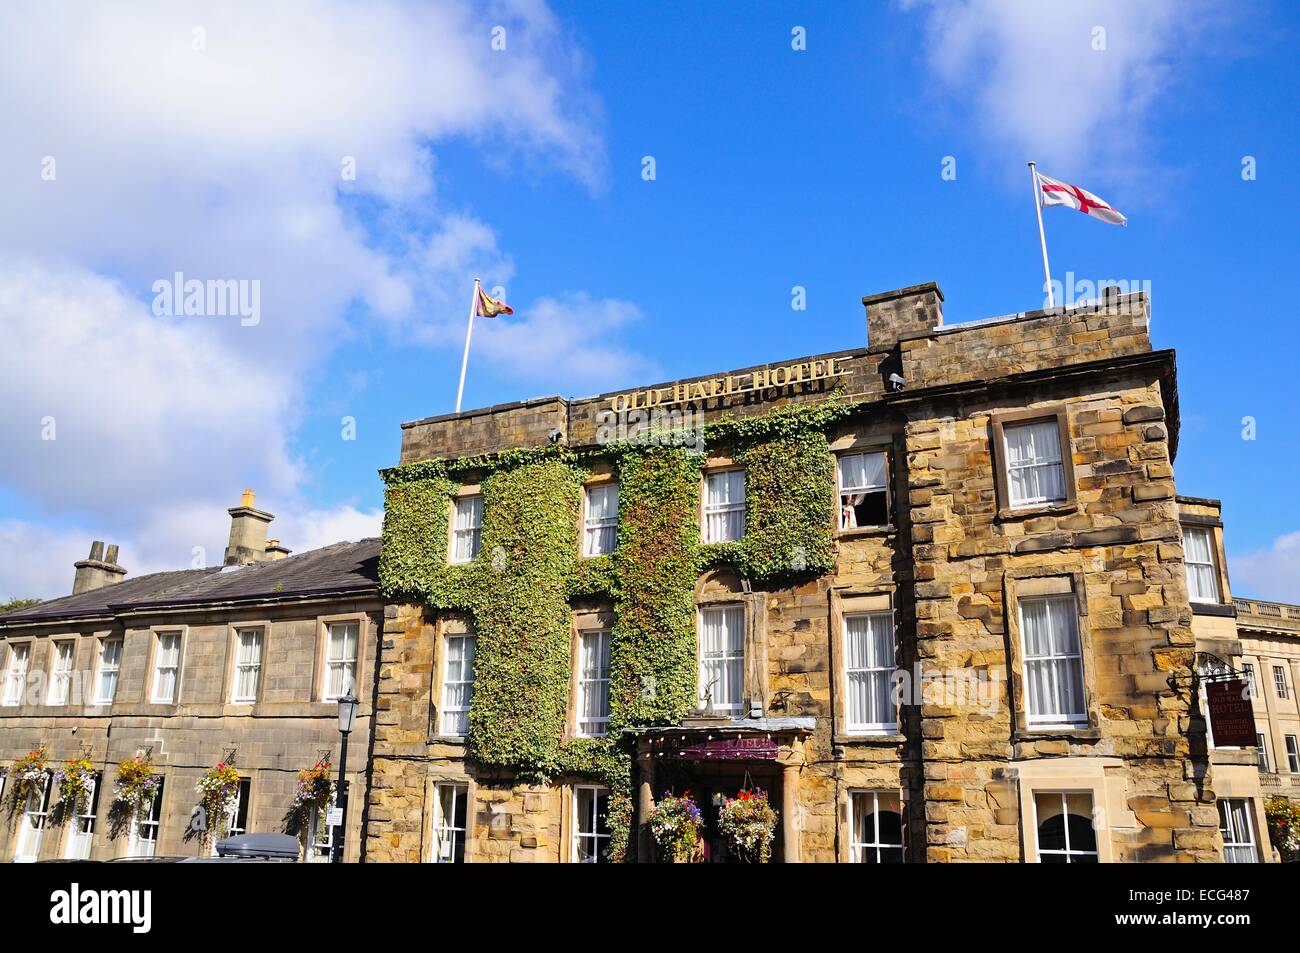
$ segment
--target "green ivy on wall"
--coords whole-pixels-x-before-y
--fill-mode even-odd
[[[420,601],[435,610],[464,612],[473,618],[476,632],[475,682],[467,754],[480,764],[510,769],[523,780],[542,781],[567,773],[592,777],[610,788],[611,855],[618,860],[630,855],[632,745],[622,732],[629,727],[678,723],[696,704],[695,586],[701,570],[729,564],[760,587],[828,571],[833,565],[834,464],[825,429],[857,408],[832,399],[816,407],[785,409],[761,417],[720,421],[704,429],[704,446],[724,448],[746,472],[747,530],[743,541],[703,546],[699,536],[699,498],[703,456],[696,448],[618,444],[579,454],[558,447],[531,448],[451,461],[425,461],[385,470],[386,496],[380,578],[385,599]],[[565,738],[570,685],[572,603],[578,599],[606,602],[615,610],[611,646],[609,734],[602,739]],[[581,487],[597,460],[613,463],[620,485],[618,542],[614,554],[585,560],[579,556]],[[484,513],[480,553],[470,565],[448,565],[448,529],[453,496],[466,481],[481,481]]]

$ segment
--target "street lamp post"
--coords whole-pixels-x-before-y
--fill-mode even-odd
[[[336,789],[335,806],[338,811],[338,824],[334,826],[331,856],[331,863],[342,863],[345,843],[346,817],[348,796],[346,782],[346,765],[348,737],[353,727],[358,700],[349,688],[345,695],[338,699],[338,717],[341,742],[338,785]]]

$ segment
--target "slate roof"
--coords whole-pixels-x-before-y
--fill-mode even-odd
[[[162,572],[145,575],[79,594],[52,599],[27,608],[0,615],[0,626],[86,616],[107,615],[138,608],[167,608],[215,602],[230,602],[321,594],[365,594],[378,591],[379,538],[369,538],[354,542],[343,542],[272,561],[237,567],[220,567]]]

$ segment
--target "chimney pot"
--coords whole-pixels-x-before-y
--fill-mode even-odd
[[[255,500],[255,491],[250,488],[243,490],[240,505],[242,507],[246,507],[250,508],[254,506]]]
[[[95,590],[119,582],[127,574],[127,570],[116,564],[119,548],[116,544],[109,546],[107,557],[105,559],[104,542],[96,540],[92,542],[89,558],[74,563],[74,580],[72,595]]]
[[[119,545],[115,544],[110,544],[106,549],[105,562],[116,566],[119,554]]]
[[[104,553],[104,542],[95,539],[92,543],[88,559],[94,560],[102,560]]]

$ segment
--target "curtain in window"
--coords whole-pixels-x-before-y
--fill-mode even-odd
[[[159,701],[169,702],[175,699],[176,681],[178,672],[180,635],[173,632],[159,637],[154,698]]]
[[[1221,832],[1225,846],[1224,857],[1226,863],[1256,863],[1258,859],[1253,842],[1252,827],[1249,815],[1249,802],[1244,799],[1223,799],[1219,801],[1221,820]]]
[[[609,717],[609,632],[583,632],[580,639],[579,679],[580,696],[578,732],[584,735],[603,735],[607,729]]]
[[[245,700],[256,698],[258,676],[260,668],[262,643],[261,633],[257,631],[242,631],[239,635],[235,698]]]
[[[839,457],[838,461],[840,486],[843,491],[883,488],[886,482],[885,469],[885,454],[881,452],[862,454],[850,454]]]
[[[56,655],[53,668],[49,704],[54,705],[64,705],[68,703],[74,650],[74,643],[66,641],[55,644]]]
[[[1086,720],[1083,692],[1081,656],[1073,596],[1020,600],[1028,721],[1043,723],[1076,723]]]
[[[341,698],[355,685],[355,661],[357,657],[359,626],[355,624],[331,625],[330,632],[327,689],[326,698]]]
[[[745,531],[745,475],[743,471],[729,471],[709,475],[706,481],[705,530],[705,542],[712,543],[739,540],[743,538]]]
[[[476,557],[479,550],[483,500],[481,496],[461,497],[456,500],[454,522],[454,547],[453,560],[457,562],[468,562]]]
[[[590,488],[587,495],[586,530],[586,547],[585,551],[587,555],[599,555],[612,552],[616,546],[618,510],[618,485],[608,485]]]
[[[106,639],[101,644],[101,653],[97,692],[96,699],[101,702],[110,702],[114,699],[118,678],[122,646],[122,641],[118,639]]]
[[[1194,601],[1218,602],[1218,588],[1215,576],[1210,533],[1206,530],[1198,528],[1186,528],[1183,535],[1189,594]]]
[[[705,706],[707,692],[711,692],[713,708],[721,711],[740,712],[743,706],[744,609],[740,605],[705,609],[701,612],[700,627],[700,664],[698,693],[700,706]]]
[[[471,703],[474,677],[473,666],[475,651],[475,641],[471,636],[457,636],[448,639],[446,673],[444,679],[444,706],[442,726],[442,733],[447,735],[462,736],[468,733],[468,711]]]
[[[30,654],[30,645],[26,643],[11,645],[3,702],[7,705],[18,705],[22,701],[23,691],[25,687]]]
[[[1011,505],[1018,505],[1065,500],[1065,492],[1058,424],[1055,419],[1007,427],[1004,432],[1007,453],[1008,483]]]
[[[845,618],[845,662],[849,728],[893,728],[896,724],[895,710],[890,690],[892,673],[895,667],[895,652],[892,616],[888,613],[852,615]]]

